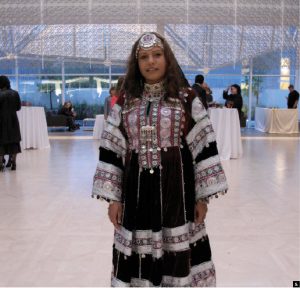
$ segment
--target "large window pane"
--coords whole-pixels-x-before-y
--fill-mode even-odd
[[[289,93],[289,90],[281,87],[282,77],[276,76],[256,76],[254,75],[252,79],[252,96],[253,94],[252,103],[252,107],[251,120],[254,120],[255,112],[255,107],[278,108],[287,108],[287,97]],[[295,77],[290,77],[290,82],[293,83],[295,82]]]
[[[15,59],[10,59],[2,58],[4,59],[0,59],[0,75],[5,74],[3,75],[8,75],[15,74]]]
[[[77,113],[77,119],[94,118],[98,114],[102,114],[104,102],[109,92],[109,76],[91,76],[88,75],[84,76],[66,76],[65,83],[66,87],[65,92],[65,101],[71,101]]]
[[[26,102],[34,106],[42,106],[48,109],[58,110],[60,108],[62,101],[62,80],[60,76],[31,76],[29,77],[23,76],[19,78],[19,93],[22,101]]]

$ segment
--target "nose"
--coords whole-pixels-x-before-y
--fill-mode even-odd
[[[149,54],[148,61],[150,64],[153,63],[154,63],[154,58],[151,54],[150,56]]]

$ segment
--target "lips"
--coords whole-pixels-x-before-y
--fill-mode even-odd
[[[156,68],[149,68],[145,70],[147,71],[145,72],[155,72],[159,70]]]

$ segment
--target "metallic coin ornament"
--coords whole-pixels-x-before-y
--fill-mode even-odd
[[[163,45],[161,39],[158,38],[155,34],[151,33],[146,33],[140,38],[139,43],[136,52],[136,58],[138,58],[138,53],[141,48],[147,50],[151,49],[153,47],[157,46],[162,48],[163,50]]]

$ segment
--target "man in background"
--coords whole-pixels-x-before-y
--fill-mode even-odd
[[[195,82],[192,87],[195,92],[200,99],[202,103],[206,110],[208,109],[208,106],[206,98],[206,91],[203,86],[204,80],[204,76],[202,75],[196,75],[195,80]]]
[[[297,109],[297,107],[299,100],[299,95],[298,91],[295,90],[293,85],[291,83],[288,88],[290,92],[287,98],[287,103],[288,109]]]

